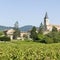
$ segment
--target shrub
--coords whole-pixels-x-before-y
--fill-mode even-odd
[[[46,35],[48,37],[53,40],[53,43],[57,43],[60,42],[60,33],[58,32],[50,32],[50,33]]]
[[[44,35],[42,34],[38,34],[37,38],[38,39],[34,41],[44,43],[46,43],[42,41],[44,37]]]
[[[49,43],[47,44],[52,43],[54,42],[52,38],[46,36],[41,40],[45,42],[43,43]]]
[[[2,36],[1,38],[0,36],[0,41],[10,41],[10,38],[6,36]]]

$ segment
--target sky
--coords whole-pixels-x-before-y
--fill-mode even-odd
[[[60,0],[0,0],[0,25],[7,26],[14,26],[15,22],[18,21],[19,23],[19,27],[25,26],[26,25],[30,25],[37,26],[37,28],[40,24],[40,23],[44,21],[44,17],[46,12],[48,13],[49,20],[51,24],[60,24]]]

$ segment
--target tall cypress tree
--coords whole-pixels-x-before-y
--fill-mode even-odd
[[[17,20],[14,25],[14,31],[15,29],[14,35],[14,39],[17,39],[17,37],[20,37],[20,33],[19,24]]]
[[[43,24],[41,22],[38,32],[39,34],[43,34]]]

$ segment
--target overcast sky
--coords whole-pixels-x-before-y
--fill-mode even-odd
[[[47,11],[50,22],[50,23],[55,24],[60,24],[60,0],[0,0],[0,25],[7,26],[14,26],[14,24],[17,20],[19,23],[19,25],[20,27],[26,25],[30,25],[39,26],[41,22],[43,22],[46,11]]]

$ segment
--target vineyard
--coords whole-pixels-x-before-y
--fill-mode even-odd
[[[0,42],[0,60],[60,60],[60,43],[50,44],[43,44],[35,42],[31,42],[21,41],[13,41],[9,42]]]

